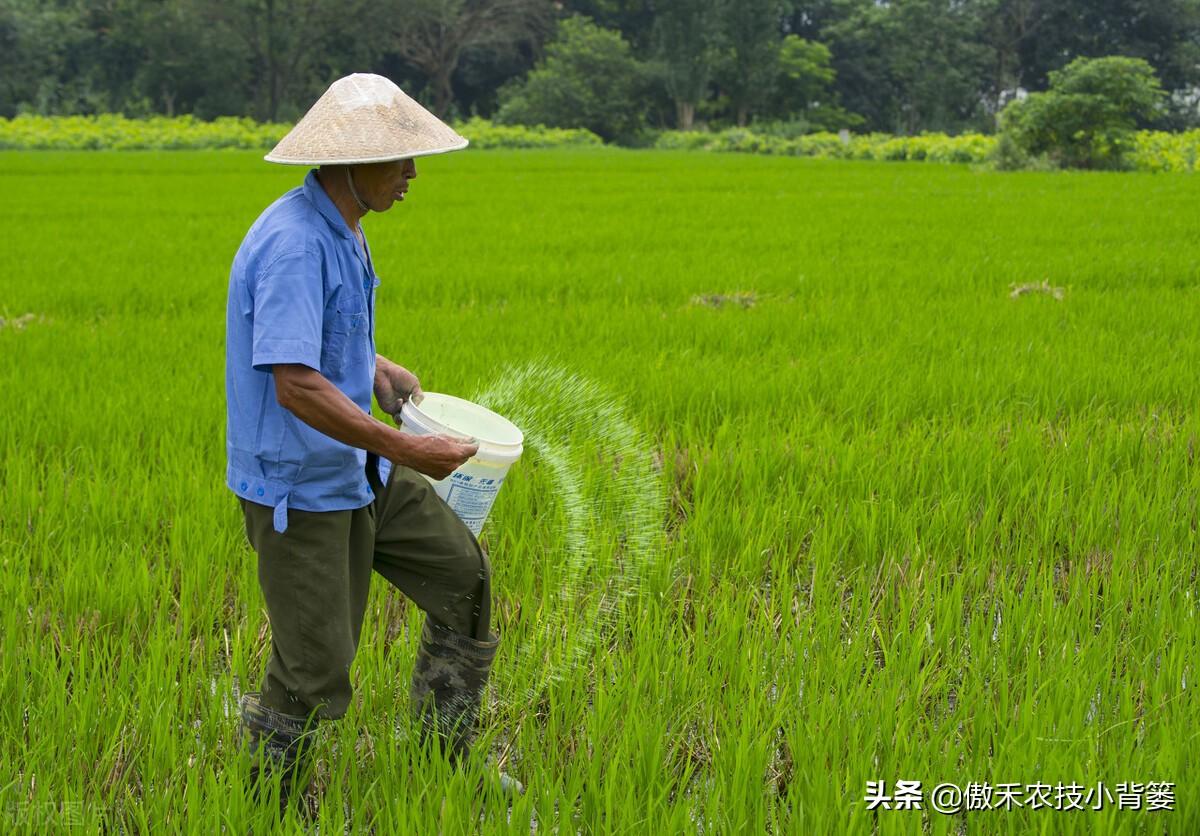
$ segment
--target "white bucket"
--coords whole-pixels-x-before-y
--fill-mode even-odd
[[[478,536],[510,467],[519,459],[523,451],[523,435],[519,428],[503,417],[479,405],[450,395],[426,392],[418,405],[406,401],[401,411],[401,429],[417,435],[442,434],[466,439],[473,438],[480,444],[477,453],[445,479],[437,481],[427,476],[438,494],[463,521],[474,534]]]

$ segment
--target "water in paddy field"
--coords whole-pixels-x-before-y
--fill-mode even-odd
[[[534,480],[537,519],[518,522],[529,534],[492,555],[493,566],[522,562],[542,580],[544,606],[538,611],[529,603],[525,612],[536,612],[536,621],[517,649],[514,667],[523,671],[530,698],[586,659],[593,649],[620,630],[628,603],[653,564],[663,553],[666,495],[647,435],[633,425],[621,400],[595,382],[544,362],[505,371],[492,386],[469,399],[511,419],[524,433],[525,454],[513,469],[545,471],[546,477]],[[540,544],[550,544],[549,552],[541,550]]]

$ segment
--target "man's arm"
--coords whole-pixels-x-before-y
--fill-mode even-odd
[[[443,479],[478,451],[478,444],[464,442],[442,435],[419,436],[408,434],[388,426],[363,411],[321,374],[308,366],[293,364],[277,364],[272,367],[278,403],[302,421],[328,436],[345,444],[370,451],[436,479]]]

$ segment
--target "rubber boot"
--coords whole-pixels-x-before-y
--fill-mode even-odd
[[[499,643],[499,637],[493,632],[485,642],[457,633],[427,617],[423,628],[411,684],[412,705],[421,723],[423,735],[433,734],[439,739],[449,761],[456,766],[466,759],[476,736],[479,712],[485,688]],[[516,779],[502,773],[500,777],[501,787],[506,794],[522,794],[525,788]]]
[[[252,757],[249,779],[254,799],[260,801],[274,771],[281,771],[279,809],[281,815],[286,812],[290,800],[302,798],[307,787],[307,769],[308,755],[315,736],[316,719],[281,713],[262,704],[259,691],[243,694],[240,701],[241,728]]]

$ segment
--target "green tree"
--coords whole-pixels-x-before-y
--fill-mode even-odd
[[[762,109],[770,99],[778,72],[778,61],[783,21],[786,9],[782,0],[722,0],[720,17],[722,50],[718,66],[718,82],[729,98],[735,122],[740,126],[746,125],[751,114]]]
[[[1159,80],[1150,64],[1142,59],[1114,56],[1097,59],[1078,58],[1063,69],[1049,73],[1050,88],[1047,92],[1031,94],[1023,100],[1013,102],[1001,113],[1003,140],[1030,156],[1045,155],[1062,166],[1085,168],[1118,168],[1122,166],[1124,151],[1130,146],[1135,128],[1157,116],[1164,96]]]
[[[10,117],[24,108],[44,113],[75,112],[79,103],[77,97],[71,94],[75,79],[69,60],[89,38],[81,10],[74,3],[46,2],[39,0],[0,0],[0,116]]]
[[[1062,68],[1069,57],[1122,55],[1143,58],[1154,67],[1168,89],[1177,89],[1200,82],[1200,3],[1194,0],[1040,0],[1036,7],[1043,18],[1034,36],[1023,41],[1022,63],[1026,71],[1023,79],[1028,87],[1041,87],[1051,71]]]
[[[428,81],[431,110],[442,116],[447,116],[454,100],[453,75],[466,54],[510,51],[521,43],[538,44],[550,33],[554,19],[554,5],[548,0],[402,0],[397,4],[396,22],[390,29],[393,47],[407,62],[420,70]]]
[[[854,127],[862,123],[862,118],[846,112],[838,105],[834,88],[836,74],[831,64],[832,56],[828,46],[794,35],[787,35],[781,43],[777,62],[778,72],[771,104],[773,114],[801,126],[806,130],[826,130]]]
[[[497,120],[504,123],[587,128],[607,141],[633,138],[645,127],[645,68],[633,55],[629,45],[617,32],[600,27],[586,18],[576,16],[560,21],[555,39],[547,44],[545,56],[524,79],[511,83],[501,90]]]
[[[664,0],[556,0],[556,4],[567,16],[580,15],[587,17],[601,27],[619,31],[637,55],[649,54],[653,48],[655,22],[664,5]]]
[[[980,7],[982,36],[990,52],[988,73],[985,88],[993,109],[999,106],[1005,97],[1020,87],[1032,85],[1036,72],[1026,65],[1026,52],[1030,43],[1047,30],[1049,20],[1047,0],[985,0]]]
[[[980,0],[987,46],[993,51],[988,83],[993,96],[1016,88],[1045,89],[1051,71],[1061,68],[1074,57],[1116,55],[1145,58],[1155,68],[1166,89],[1182,94],[1200,85],[1200,3],[1196,0]],[[1176,126],[1188,124],[1187,113],[1175,112]],[[1192,111],[1191,124],[1200,115]]]
[[[897,0],[883,5],[872,0],[838,0],[835,10],[841,13],[824,26],[820,40],[831,48],[841,101],[849,109],[866,117],[869,129],[905,134],[926,130],[957,131],[984,126],[987,119],[984,92],[989,52],[984,42],[979,0]]]
[[[99,60],[113,106],[131,115],[194,113],[204,116],[245,113],[246,106],[247,52],[224,27],[213,25],[205,4],[192,0],[118,0],[108,6],[110,15],[103,25],[102,53]]]
[[[370,55],[359,51],[359,45],[375,43],[378,9],[368,0],[344,0],[340,4],[324,0],[193,0],[209,25],[223,33],[245,57],[244,81],[248,91],[247,109],[258,118],[272,121],[299,116],[335,77],[359,68]]]
[[[693,126],[697,105],[707,94],[718,58],[718,41],[716,33],[721,0],[662,0],[657,6],[655,25],[656,53],[664,86],[674,102],[676,110],[676,126],[682,130],[690,130]]]

